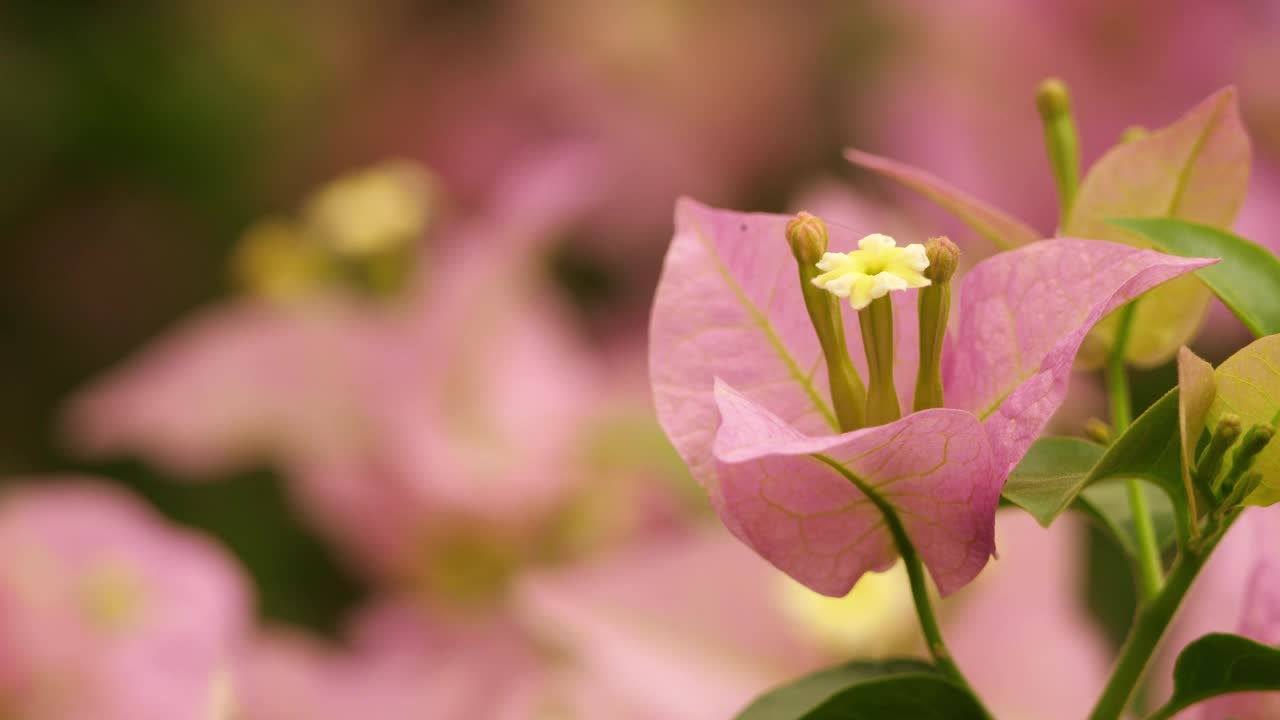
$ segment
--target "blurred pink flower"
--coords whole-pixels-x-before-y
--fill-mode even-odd
[[[962,0],[943,4],[908,2],[895,7],[910,51],[897,54],[888,65],[879,95],[849,108],[850,120],[865,126],[868,102],[877,108],[876,117],[892,119],[875,128],[875,146],[888,155],[926,168],[1042,229],[1055,226],[1057,209],[1033,98],[1036,86],[1045,77],[1061,77],[1077,92],[1073,108],[1081,134],[1085,167],[1119,140],[1124,129],[1136,124],[1160,125],[1221,86],[1240,83],[1248,116],[1253,98],[1264,98],[1271,83],[1253,61],[1273,47],[1278,25],[1261,3],[1217,3],[1195,0],[1112,2],[1103,1],[1026,3],[1015,0]],[[1001,43],[972,42],[974,37],[1001,37]]]
[[[25,720],[216,720],[227,717],[231,663],[250,624],[250,601],[246,585],[233,560],[209,541],[167,524],[124,492],[84,480],[30,478],[0,494],[0,545],[6,549],[0,569],[0,713]]]
[[[823,594],[844,595],[865,571],[887,568],[896,553],[879,513],[846,478],[812,458],[821,454],[879,488],[890,502],[905,509],[904,524],[944,596],[964,585],[980,571],[994,550],[993,517],[1002,481],[1062,401],[1075,353],[1088,330],[1103,316],[1144,291],[1210,261],[1184,259],[1103,242],[1068,240],[1042,241],[982,262],[964,278],[943,370],[949,408],[926,409],[885,425],[837,435],[825,391],[809,381],[823,361],[805,309],[784,231],[788,217],[715,210],[685,199],[677,206],[677,227],[654,304],[649,356],[659,420],[731,531],[790,576]],[[915,323],[906,320],[901,326],[894,372],[901,398],[911,396],[916,366]],[[853,313],[844,313],[854,361],[862,355]],[[853,235],[833,224],[832,248],[852,247]],[[908,318],[910,293],[896,293],[901,316]],[[770,478],[786,475],[785,488]]]
[[[71,441],[88,454],[136,452],[179,474],[215,474],[261,462],[282,468],[295,493],[315,522],[366,569],[403,578],[421,563],[429,529],[469,524],[506,530],[511,536],[535,532],[566,505],[589,478],[581,463],[597,392],[595,365],[574,333],[567,310],[539,272],[546,241],[578,210],[581,197],[570,189],[589,174],[581,155],[551,156],[494,193],[501,202],[491,214],[447,224],[402,295],[376,302],[330,291],[283,304],[241,299],[210,310],[80,395],[69,412]]]
[[[1154,668],[1153,675],[1162,690],[1160,697],[1167,696],[1174,661],[1184,647],[1201,636],[1216,632],[1239,634],[1267,644],[1280,645],[1280,566],[1272,552],[1280,538],[1280,512],[1275,508],[1248,508],[1216,549],[1187,596],[1171,630],[1159,665]],[[1179,718],[1204,718],[1208,720],[1268,720],[1280,713],[1280,692],[1231,695],[1193,707],[1179,714]]]
[[[381,720],[525,720],[544,717],[607,717],[628,720],[697,720],[728,716],[764,689],[812,667],[823,656],[789,624],[771,591],[778,574],[725,534],[698,531],[630,548],[575,567],[525,573],[505,602],[484,608],[434,608],[408,596],[378,600],[353,619],[343,647],[327,647],[299,636],[270,632],[259,639],[239,668],[240,710],[245,720],[355,720],[373,715]]]
[[[1078,591],[1085,566],[1083,524],[1073,517],[1062,517],[1049,529],[1041,528],[1030,516],[1017,510],[997,515],[997,540],[1002,552],[974,582],[943,606],[945,636],[959,666],[997,717],[1045,720],[1074,720],[1086,716],[1105,681],[1111,660],[1109,648],[1087,612]]]
[[[469,202],[487,193],[495,179],[508,174],[510,161],[549,144],[567,141],[591,143],[605,166],[619,171],[601,175],[584,237],[598,253],[635,255],[637,250],[654,251],[667,226],[669,207],[679,193],[725,201],[817,159],[831,140],[824,120],[824,63],[858,14],[836,3],[813,6],[799,13],[788,7],[756,4],[726,12],[716,2],[659,0],[572,1],[553,3],[519,1],[509,3],[484,32],[447,23],[415,44],[397,47],[370,76],[377,82],[358,91],[362,112],[345,132],[358,154],[404,153],[411,147]]]

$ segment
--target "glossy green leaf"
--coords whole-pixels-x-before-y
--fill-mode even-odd
[[[1211,634],[1200,638],[1188,645],[1177,658],[1174,671],[1174,691],[1168,703],[1152,715],[1150,720],[1163,720],[1194,704],[1216,696],[1239,692],[1280,690],[1280,650],[1240,636],[1225,634]]]
[[[1002,493],[1006,499],[1031,513],[1042,525],[1047,526],[1063,512],[1072,506],[1087,488],[1107,479],[1139,478],[1148,481],[1163,491],[1175,510],[1179,533],[1185,536],[1186,527],[1177,509],[1186,507],[1186,496],[1182,486],[1178,422],[1178,394],[1176,388],[1156,402],[1107,448],[1075,438],[1045,438],[1038,440],[1009,477]],[[1099,508],[1084,508],[1113,525],[1118,521],[1105,517]]]
[[[1221,229],[1168,218],[1120,219],[1111,221],[1116,225],[1139,232],[1165,251],[1182,256],[1221,258],[1220,263],[1199,270],[1195,273],[1257,337],[1280,333],[1280,258],[1261,246]]]
[[[934,175],[918,168],[866,152],[850,148],[845,153],[847,159],[854,164],[893,180],[918,193],[952,214],[1003,251],[1040,240],[1043,236],[1025,223],[958,189]]]
[[[1132,558],[1136,558],[1137,544],[1132,516],[1125,489],[1121,483],[1105,478],[1089,479],[1094,468],[1107,452],[1107,448],[1079,438],[1063,437],[1047,437],[1037,441],[1008,479],[1002,493],[1004,499],[1028,512],[1042,525],[1047,527],[1068,508],[1079,510],[1097,522]],[[1144,484],[1161,546],[1165,545],[1173,538],[1174,522],[1173,506],[1166,492],[1150,484]]]
[[[800,716],[799,720],[885,720],[889,718],[909,718],[913,720],[987,720],[987,716],[980,704],[970,692],[936,674],[911,674],[885,677],[852,686],[836,694],[807,714]]]
[[[1218,394],[1209,412],[1209,425],[1214,426],[1224,413],[1234,413],[1240,417],[1245,428],[1258,423],[1280,424],[1280,335],[1272,335],[1255,341],[1219,365],[1215,372]],[[1244,500],[1244,504],[1265,506],[1280,502],[1280,441],[1273,440],[1256,458],[1253,468],[1262,473],[1262,484]]]
[[[1151,242],[1137,232],[1110,224],[1109,218],[1171,217],[1217,227],[1229,228],[1242,204],[1247,188],[1251,153],[1250,142],[1239,115],[1236,90],[1229,87],[1209,97],[1172,124],[1154,131],[1143,139],[1115,146],[1091,167],[1080,186],[1070,214],[1063,225],[1062,235],[1120,242],[1139,247],[1150,247]],[[1211,295],[1201,282],[1191,277],[1175,280],[1144,296],[1136,310],[1126,352],[1127,360],[1145,368],[1165,362],[1197,332]],[[1098,325],[1080,361],[1086,365],[1100,365],[1115,335],[1117,324],[1114,315]]]
[[[1089,473],[1107,451],[1104,447],[1082,439],[1067,437],[1048,437],[1037,440],[1008,478],[1002,491],[1003,497],[1028,512],[1043,526],[1048,527],[1052,521],[1069,507],[1086,485]]]
[[[905,676],[915,677],[935,672],[934,667],[922,661],[909,659],[896,659],[879,662],[856,661],[817,671],[785,685],[772,689],[759,697],[737,716],[736,720],[789,720],[805,717],[835,695],[857,684],[884,677]]]

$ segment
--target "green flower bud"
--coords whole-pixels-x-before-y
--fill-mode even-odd
[[[919,330],[918,334],[919,358],[913,405],[915,411],[944,406],[944,399],[941,374],[941,357],[948,320],[951,299],[950,280],[957,270],[960,252],[959,248],[946,237],[934,237],[923,244],[928,266],[922,273],[931,283],[920,290],[917,301]]]
[[[1079,185],[1080,167],[1080,155],[1078,134],[1071,110],[1069,94],[1066,85],[1059,79],[1051,78],[1043,81],[1037,89],[1036,104],[1042,120],[1047,153],[1060,201],[1060,222],[1065,222],[1072,205]]]
[[[1092,441],[1102,445],[1110,445],[1112,438],[1112,429],[1109,424],[1099,418],[1092,417],[1085,421],[1083,430],[1086,437]]]
[[[1122,132],[1120,139],[1120,144],[1126,144],[1138,141],[1146,138],[1151,133],[1148,129],[1139,125],[1135,125],[1127,128]]]
[[[958,266],[960,251],[958,247],[945,236],[931,238],[925,242],[925,251],[929,264],[922,274],[934,284],[949,282],[954,275]]]
[[[821,219],[803,210],[786,224],[786,237],[796,261],[805,265],[814,266],[821,260],[828,247],[829,241],[827,227]]]
[[[861,428],[865,423],[865,389],[848,353],[839,299],[814,284],[819,272],[818,264],[826,252],[828,245],[827,228],[821,219],[806,212],[802,212],[786,224],[785,236],[797,263],[801,291],[807,311],[824,355],[834,412],[841,431],[848,431]]]
[[[1202,489],[1219,487],[1215,481],[1221,469],[1226,452],[1239,438],[1241,431],[1241,422],[1239,416],[1232,414],[1224,414],[1212,434],[1210,442],[1199,458],[1192,475]]]

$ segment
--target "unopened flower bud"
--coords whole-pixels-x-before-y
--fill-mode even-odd
[[[1135,125],[1127,128],[1121,133],[1120,140],[1120,144],[1126,144],[1138,141],[1146,138],[1151,133],[1148,129],[1139,125]]]
[[[786,224],[786,237],[795,258],[799,263],[814,267],[822,258],[828,247],[829,241],[827,227],[821,219],[803,210]]]
[[[1047,153],[1060,201],[1060,223],[1064,224],[1073,204],[1079,183],[1080,167],[1080,156],[1078,135],[1072,114],[1067,86],[1058,78],[1048,78],[1037,87],[1036,104],[1042,120]]]
[[[1250,471],[1237,479],[1235,482],[1224,488],[1225,498],[1221,506],[1228,511],[1237,507],[1261,484],[1262,476],[1258,471]]]
[[[786,238],[796,261],[801,289],[806,309],[825,357],[833,408],[838,425],[843,432],[864,427],[866,398],[865,389],[848,353],[840,307],[837,297],[827,292],[815,283],[820,271],[818,265],[826,253],[828,245],[828,233],[825,223],[819,218],[807,212],[801,212],[787,223],[785,230]]]
[[[1104,421],[1096,417],[1092,417],[1085,421],[1083,430],[1086,437],[1094,442],[1103,445],[1109,445],[1112,440],[1112,428]]]
[[[1274,436],[1275,431],[1272,425],[1264,423],[1252,426],[1245,434],[1234,454],[1233,461],[1233,468],[1244,463],[1244,469],[1251,465],[1254,458],[1267,446]]]
[[[1212,434],[1210,442],[1199,458],[1193,474],[1195,479],[1200,482],[1202,488],[1212,487],[1216,488],[1218,484],[1214,482],[1222,467],[1224,458],[1227,451],[1236,441],[1239,437],[1241,432],[1241,420],[1236,414],[1223,414]]]
[[[960,252],[957,246],[945,237],[933,237],[923,244],[928,266],[921,272],[930,284],[920,290],[918,297],[919,344],[917,374],[913,406],[916,411],[932,408],[943,407],[945,398],[942,385],[941,358],[949,314],[951,289],[949,281],[956,271]]]
[[[1047,78],[1041,82],[1037,88],[1036,97],[1037,108],[1041,115],[1046,121],[1070,112],[1070,102],[1068,90],[1064,82],[1058,78]]]
[[[945,236],[929,238],[925,244],[925,253],[928,260],[928,267],[924,270],[923,275],[935,284],[948,282],[955,274],[959,261],[960,251],[958,247]]]
[[[1220,497],[1233,495],[1232,489],[1236,488],[1246,474],[1251,468],[1257,455],[1269,444],[1275,433],[1274,427],[1266,423],[1252,425],[1244,434],[1237,445],[1232,455],[1232,463],[1230,469],[1221,483],[1214,487],[1221,487]]]

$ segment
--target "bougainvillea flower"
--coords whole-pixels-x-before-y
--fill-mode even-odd
[[[106,485],[42,478],[9,488],[0,498],[0,545],[6,552],[0,575],[0,716],[37,720],[68,720],[91,717],[106,720],[220,720],[230,717],[231,663],[251,623],[247,587],[230,556],[204,539],[167,524],[123,492]]]
[[[569,313],[541,271],[548,239],[577,215],[580,199],[567,190],[590,170],[577,156],[548,158],[495,192],[502,206],[448,225],[398,294],[374,299],[331,288],[285,302],[241,297],[205,311],[75,398],[69,415],[71,440],[89,455],[137,453],[182,475],[211,475],[265,462],[283,471],[312,522],[364,569],[383,577],[426,564],[424,528],[473,524],[506,527],[515,535],[560,510],[589,478],[577,464],[595,400],[593,363],[576,337]]]
[[[960,282],[958,312],[941,359],[946,406],[913,413],[887,424],[840,434],[827,390],[813,380],[825,364],[802,298],[795,262],[786,240],[787,217],[716,210],[685,199],[676,208],[676,230],[657,291],[651,322],[651,377],[660,421],[676,448],[706,490],[723,522],[735,535],[793,578],[823,594],[844,595],[864,572],[888,568],[896,554],[879,510],[843,474],[853,474],[894,506],[943,595],[972,580],[994,551],[993,517],[1002,483],[1064,398],[1075,353],[1096,321],[1151,287],[1214,261],[1182,258],[1100,241],[1056,238],[982,261]],[[894,375],[899,397],[910,398],[917,364],[913,323],[901,321]],[[850,352],[865,378],[855,318],[843,313]],[[851,250],[856,237],[833,226],[831,248]],[[908,318],[913,290],[893,293],[900,317]]]

